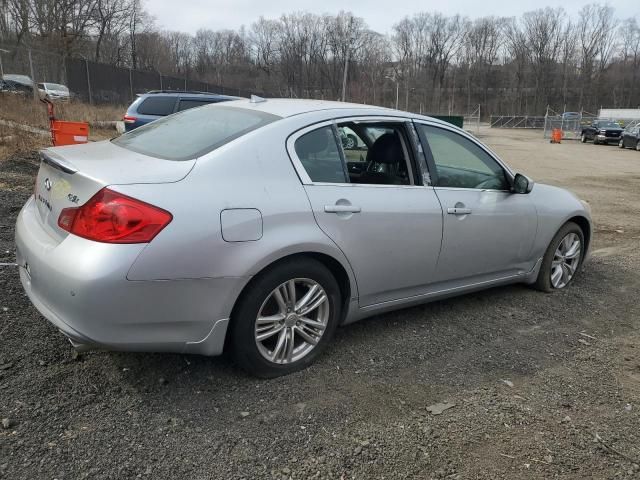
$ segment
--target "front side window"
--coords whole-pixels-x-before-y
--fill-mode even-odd
[[[446,129],[419,124],[416,126],[423,140],[428,146],[431,152],[436,171],[436,186],[443,187],[502,190],[508,190],[509,186],[504,169],[486,152],[472,141],[457,133]]]
[[[333,130],[331,126],[324,126],[300,136],[295,142],[295,150],[296,154],[312,182],[346,183],[347,181],[341,156],[335,138]]]
[[[188,110],[155,121],[131,131],[113,140],[114,144],[133,151],[158,158],[177,161],[193,159],[203,155],[231,141],[277,120],[281,117],[267,113],[248,109],[215,105],[213,108],[193,109]]]

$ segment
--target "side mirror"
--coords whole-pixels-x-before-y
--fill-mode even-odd
[[[534,185],[534,181],[523,175],[517,172],[513,180],[512,189],[514,193],[521,194],[527,194],[531,192]]]

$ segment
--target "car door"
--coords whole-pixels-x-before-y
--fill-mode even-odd
[[[640,136],[640,127],[636,126],[628,131],[623,132],[623,146],[630,148],[635,148],[637,143]]]
[[[532,269],[534,265],[530,256],[537,229],[537,213],[529,195],[511,193],[509,172],[496,158],[470,136],[442,125],[417,123],[416,126],[425,149],[435,193],[441,202],[443,210],[443,238],[436,276],[438,281],[459,281],[466,284],[521,274]]]
[[[325,122],[308,127],[291,136],[287,143],[289,153],[306,191],[317,223],[323,232],[332,239],[345,255],[354,271],[358,287],[359,303],[361,307],[404,298],[423,293],[434,276],[441,244],[442,230],[442,209],[432,186],[422,184],[416,173],[414,145],[405,119],[377,118],[354,118],[349,120],[381,133],[367,144],[360,137],[356,143],[357,151],[344,153],[338,129],[341,123]],[[347,169],[348,156],[369,165],[352,176]]]

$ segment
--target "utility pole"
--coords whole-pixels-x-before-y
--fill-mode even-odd
[[[90,73],[89,67],[88,60],[87,58],[84,58],[85,62],[86,73],[87,81],[88,92],[89,102],[90,105],[93,105],[92,92],[91,88]]]
[[[353,18],[350,14],[349,19],[347,37],[347,45],[345,57],[345,64],[343,73],[342,90],[341,100],[344,102],[346,101],[346,92],[348,73],[349,61],[350,53],[352,38],[352,32]]]
[[[399,104],[399,82],[396,76],[397,75],[391,76],[387,75],[389,76],[384,77],[391,80],[395,83],[396,89],[395,108],[397,111]]]
[[[32,86],[34,100],[37,102],[39,99],[39,94],[36,81],[35,78],[33,66],[31,49],[28,50],[28,55],[30,70],[31,79],[33,83]]]
[[[2,53],[10,53],[10,50],[0,49],[0,79],[4,74],[2,62]]]

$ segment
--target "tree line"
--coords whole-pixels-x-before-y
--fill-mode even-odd
[[[160,29],[139,0],[0,0],[0,43],[50,50],[64,56],[79,56],[114,65],[156,71],[239,88],[269,92],[275,96],[306,98],[341,99],[431,113],[471,113],[479,104],[483,114],[544,114],[548,105],[557,110],[585,110],[595,112],[599,107],[640,108],[640,28],[637,18],[618,19],[612,6],[589,3],[573,16],[561,8],[541,8],[516,17],[489,16],[472,19],[460,15],[448,16],[424,11],[398,20],[388,35],[370,30],[363,18],[348,12],[320,15],[302,12],[284,14],[278,18],[259,18],[245,28],[220,30],[200,29],[194,35]]]

